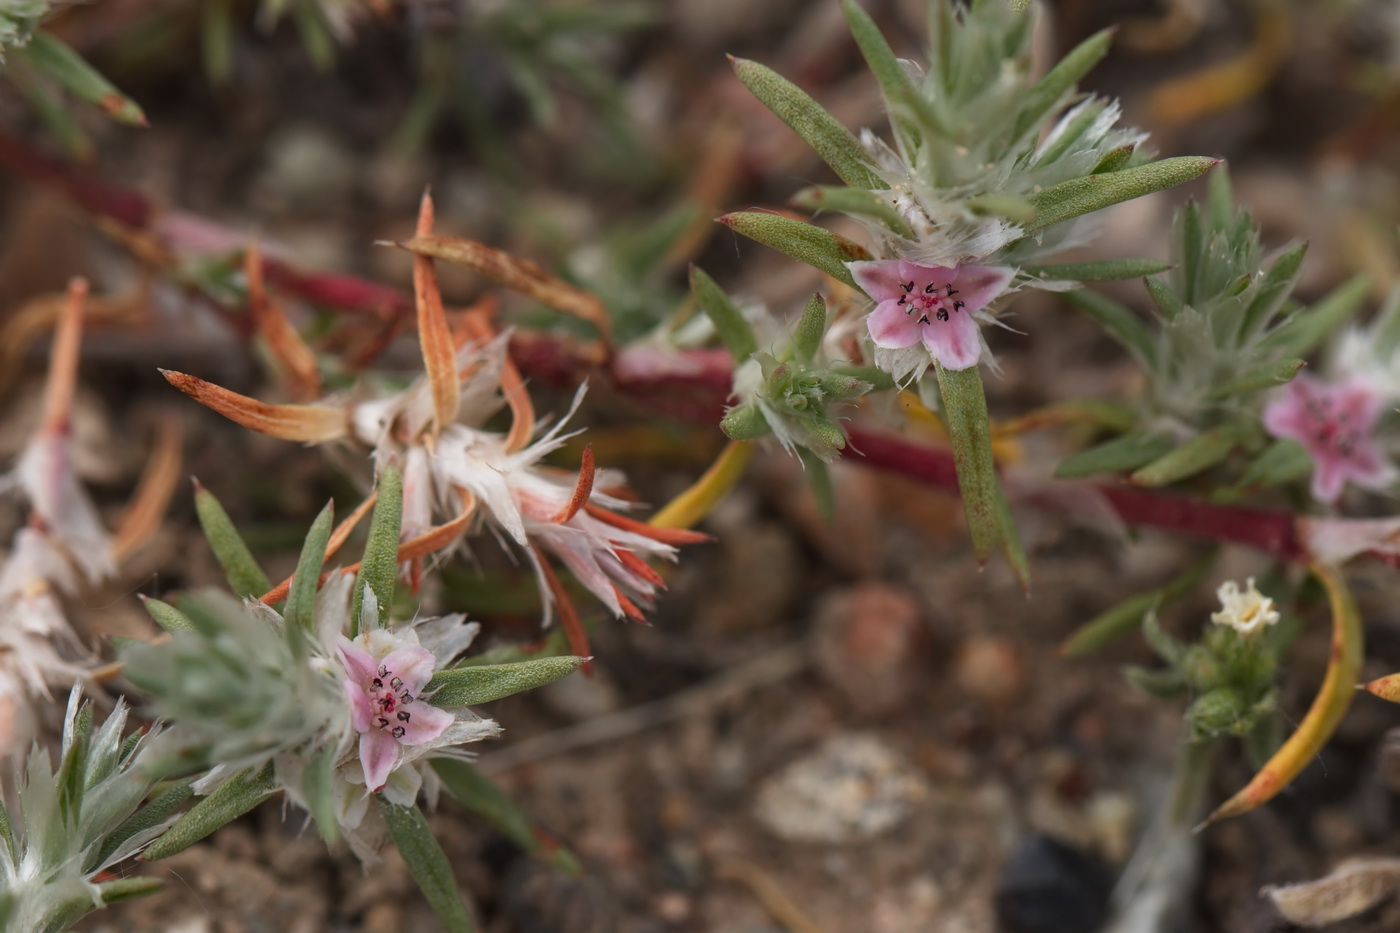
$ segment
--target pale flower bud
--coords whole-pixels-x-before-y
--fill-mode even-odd
[[[1280,618],[1279,612],[1275,610],[1273,600],[1264,596],[1256,589],[1254,578],[1247,579],[1246,589],[1242,592],[1235,581],[1227,581],[1218,588],[1217,594],[1222,606],[1221,611],[1212,613],[1211,619],[1215,624],[1228,625],[1243,634],[1252,634],[1263,628],[1276,624]]]

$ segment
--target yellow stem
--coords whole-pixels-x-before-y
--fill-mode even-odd
[[[690,487],[677,496],[651,518],[649,524],[656,527],[678,529],[691,528],[708,514],[722,497],[737,483],[752,455],[752,445],[748,442],[731,440],[708,470]]]

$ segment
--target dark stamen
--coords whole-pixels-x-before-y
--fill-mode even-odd
[[[936,315],[939,321],[943,321],[945,322],[949,320],[949,314],[946,308],[940,308]]]
[[[906,284],[901,284],[901,288],[907,293],[913,290],[915,282],[911,281]]]
[[[954,301],[954,310],[958,311],[962,310],[965,306],[964,302],[960,301]]]
[[[936,293],[939,289],[930,282],[925,289],[925,293],[930,294]]]

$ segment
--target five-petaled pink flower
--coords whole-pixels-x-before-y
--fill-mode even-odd
[[[1354,378],[1330,385],[1301,374],[1284,388],[1281,395],[1266,407],[1263,416],[1264,427],[1275,437],[1291,439],[1302,445],[1313,461],[1312,494],[1320,501],[1333,504],[1339,497],[1347,480],[1371,489],[1386,487],[1396,476],[1395,468],[1387,461],[1371,434],[1385,407],[1383,396],[1368,381]]]
[[[367,788],[376,792],[382,790],[397,761],[399,746],[419,746],[437,739],[456,719],[453,715],[428,703],[420,693],[433,675],[436,660],[431,652],[417,644],[401,644],[380,659],[342,635],[336,644],[339,658],[348,676],[343,685],[352,708],[352,726],[361,735],[359,751]]]
[[[848,263],[848,267],[860,287],[878,303],[866,321],[876,347],[901,350],[922,341],[932,356],[947,370],[962,370],[977,364],[983,346],[975,316],[1004,291],[1015,271],[1006,267],[963,265],[952,267],[929,266],[902,259]]]

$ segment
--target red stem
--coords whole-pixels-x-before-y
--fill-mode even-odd
[[[586,345],[561,337],[517,330],[510,351],[521,371],[538,381],[553,385],[576,385],[584,378],[601,379],[632,400],[675,416],[703,423],[717,421],[731,387],[732,361],[727,352],[718,350],[660,351],[648,346],[622,350],[611,360],[602,359]],[[1191,536],[1246,545],[1291,562],[1308,559],[1298,535],[1295,516],[1288,512],[1220,505],[1117,484],[1101,484],[1096,488],[1124,521]],[[32,150],[22,142],[0,134],[0,163],[26,178],[59,188],[88,210],[144,231],[154,226],[157,212],[141,194],[110,186]],[[268,259],[266,277],[281,290],[312,303],[349,312],[380,313],[386,308],[405,314],[415,312],[411,296],[396,289],[353,276],[303,272]],[[892,434],[854,423],[849,429],[851,459],[956,493],[958,487],[951,452],[910,442]],[[167,244],[178,251],[180,242]]]

